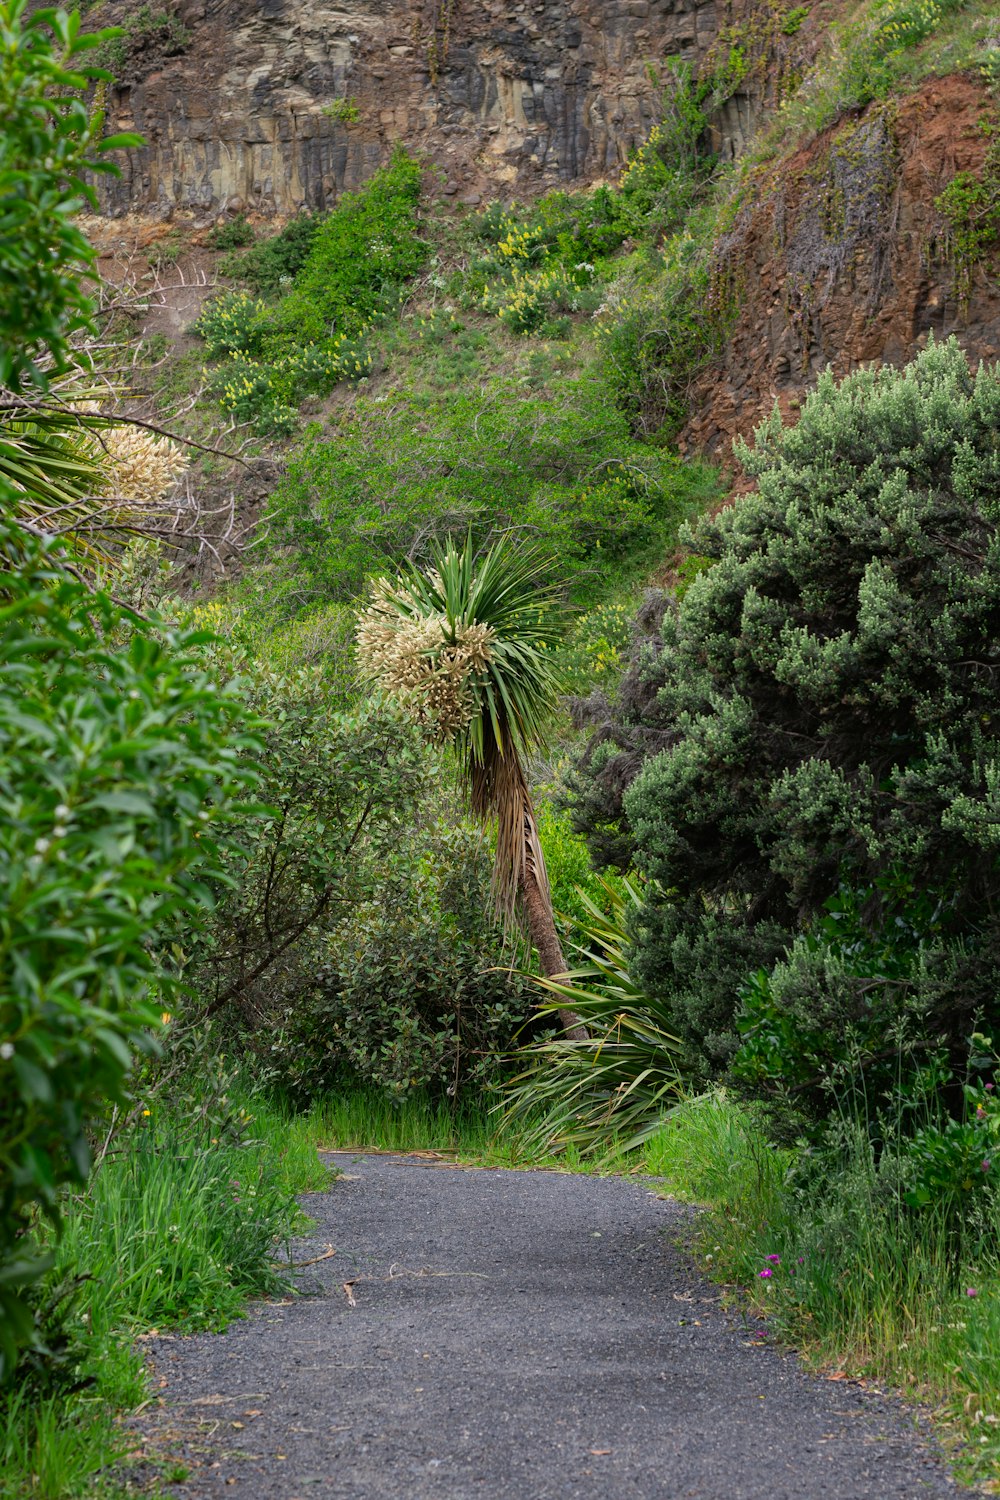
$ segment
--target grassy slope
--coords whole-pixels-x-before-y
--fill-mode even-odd
[[[129,1459],[140,1457],[166,1480],[184,1477],[167,1459],[129,1453],[130,1439],[118,1426],[116,1413],[133,1409],[149,1396],[140,1348],[131,1341],[149,1330],[220,1328],[242,1312],[248,1297],[280,1289],[280,1241],[303,1222],[293,1195],[322,1187],[331,1176],[318,1160],[315,1147],[326,1133],[315,1114],[290,1118],[259,1099],[229,1100],[230,1139],[210,1138],[207,1128],[174,1115],[157,1124],[152,1117],[120,1136],[83,1194],[69,1203],[64,1234],[56,1244],[55,1286],[84,1268],[86,1279],[72,1295],[69,1331],[80,1357],[81,1389],[73,1395],[21,1380],[0,1408],[0,1492],[11,1500],[73,1500],[79,1496],[117,1497],[128,1492]]]

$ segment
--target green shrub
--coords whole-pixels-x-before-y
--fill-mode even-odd
[[[281,1017],[279,1038],[271,1043],[268,1064],[276,1081],[301,1103],[335,1089],[369,1083],[396,1099],[412,1091],[463,1102],[497,1076],[500,1059],[528,1012],[527,986],[496,922],[490,890],[491,862],[480,835],[467,826],[441,823],[396,841],[390,866],[385,867],[372,893],[328,936],[327,952],[310,992]]]
[[[736,307],[733,291],[711,263],[713,222],[710,216],[692,219],[684,231],[666,243],[655,261],[629,265],[608,289],[597,319],[597,342],[610,395],[627,416],[634,431],[649,439],[673,436],[686,415],[689,386],[694,375],[722,348]]]
[[[556,380],[543,392],[508,379],[488,387],[427,394],[397,391],[377,399],[358,398],[330,437],[308,436],[268,503],[267,521],[274,545],[268,565],[246,580],[280,614],[359,596],[369,575],[408,556],[425,554],[436,538],[472,527],[483,540],[512,528],[543,537],[559,550],[580,603],[600,596],[659,559],[682,514],[706,488],[707,469],[690,470],[669,455],[637,444],[596,379]]]
[[[930,1001],[946,1007],[950,995],[959,1007],[966,955],[947,943],[955,897],[915,886],[911,879],[895,870],[867,890],[840,889],[792,942],[774,969],[753,974],[742,990],[743,1002],[737,1026],[741,1038],[731,1073],[749,1092],[767,1102],[773,1130],[785,1138],[796,1135],[821,1143],[831,1115],[852,1119],[878,1140],[888,1133],[896,1137],[946,1118],[948,1107],[961,1110],[964,1095],[949,1060],[947,1041]],[[966,1015],[964,1039],[958,1014],[952,1018],[952,1048],[969,1038],[976,1017]]]
[[[373,363],[365,338],[372,321],[392,309],[401,284],[418,270],[426,255],[426,245],[416,234],[421,167],[400,149],[360,192],[344,196],[331,213],[315,221],[298,220],[260,249],[260,256],[243,258],[236,270],[261,287],[280,289],[288,267],[295,265],[292,283],[282,300],[271,306],[242,292],[228,292],[207,305],[195,325],[212,358],[227,358],[210,373],[209,387],[225,410],[269,436],[287,436],[295,426],[298,405],[307,395],[325,395],[340,381],[367,378]]]
[[[93,173],[118,173],[106,154],[142,142],[130,133],[103,137],[105,121],[101,109],[90,110],[85,96],[95,72],[83,57],[118,34],[112,29],[89,35],[78,31],[79,14],[45,8],[26,16],[24,0],[4,0],[0,7],[0,209],[0,384],[17,389],[23,382],[44,384],[46,376],[60,373],[75,363],[70,344],[71,334],[90,324],[94,310],[86,283],[93,275],[94,251],[72,219],[82,200],[96,208]]]
[[[627,663],[632,637],[633,609],[626,603],[616,600],[591,609],[578,620],[566,641],[561,653],[567,685],[573,692],[586,693],[593,687],[613,688]]]
[[[975,271],[986,255],[1000,243],[1000,138],[990,141],[979,177],[968,171],[958,172],[934,203],[948,225],[947,252],[954,265],[956,285],[960,301],[967,305]],[[992,124],[990,134],[995,133],[1000,127]]]
[[[257,242],[245,254],[229,254],[219,265],[222,274],[247,283],[260,296],[275,296],[288,288],[306,263],[322,216],[302,211],[294,217],[277,233]]]
[[[662,118],[645,142],[631,158],[620,179],[615,205],[615,219],[627,235],[652,241],[679,231],[701,196],[714,163],[703,147],[709,120],[703,106],[704,88],[693,78],[690,66],[675,58],[669,62],[667,75],[661,82]]]
[[[771,418],[741,457],[759,490],[693,530],[691,541],[713,563],[655,626],[581,772],[578,820],[600,855],[633,862],[653,881],[636,933],[637,975],[660,997],[704,1074],[725,1070],[738,1046],[739,993],[750,975],[763,968],[793,1037],[777,1043],[793,1077],[814,1031],[829,1034],[838,996],[837,1028],[872,1021],[859,1062],[858,1088],[907,1015],[920,1024],[916,1042],[943,1057],[954,1079],[964,1078],[972,1030],[995,1030],[1000,982],[996,897],[998,753],[994,690],[1000,610],[1000,561],[994,544],[1000,469],[995,433],[1000,408],[1000,374],[984,367],[974,376],[954,341],[926,349],[906,370],[859,371],[841,384],[824,376],[792,430]],[[867,893],[859,917],[871,943],[870,956],[840,955],[823,936],[824,905],[841,890]],[[821,1077],[813,1108],[837,1108]],[[884,884],[905,871],[905,902]],[[899,974],[882,973],[883,949],[899,963]],[[900,916],[917,929],[901,940]]]
[[[270,1029],[309,992],[330,931],[373,892],[405,828],[412,822],[429,773],[422,739],[412,725],[368,703],[344,712],[320,665],[295,667],[278,676],[269,660],[254,662],[237,650],[232,661],[242,670],[248,704],[268,720],[263,739],[265,773],[259,790],[269,809],[266,817],[248,816],[241,830],[241,849],[227,864],[229,886],[206,925],[186,945],[188,977],[198,998],[185,1012],[187,1021],[214,1014],[235,1043],[252,1054],[260,1041],[266,1047]]]
[[[180,926],[201,924],[228,853],[235,803],[257,779],[246,752],[257,747],[244,701],[205,672],[198,635],[157,630],[122,615],[107,595],[92,593],[6,524],[0,533],[0,989],[0,1374],[11,1370],[19,1345],[33,1336],[33,1321],[22,1294],[46,1266],[33,1248],[31,1229],[38,1209],[58,1221],[61,1185],[85,1181],[90,1166],[89,1123],[106,1101],[124,1102],[133,1053],[151,1047],[148,1030],[179,985],[169,945]]]
[[[191,330],[204,341],[209,357],[215,358],[236,353],[250,355],[260,353],[267,325],[268,309],[264,302],[254,299],[242,292],[226,292],[206,303]]]
[[[394,309],[399,287],[419,270],[427,255],[427,246],[418,236],[418,209],[421,186],[421,167],[399,147],[388,166],[381,168],[359,192],[344,195],[316,227],[307,259],[296,276],[292,289],[275,310],[269,347],[276,354],[290,344],[322,343],[335,334],[360,335],[375,318]]]
[[[522,334],[537,331],[556,314],[577,312],[587,308],[586,290],[591,284],[594,268],[590,264],[581,263],[570,269],[558,264],[538,270],[522,272],[514,268],[508,280],[485,287],[481,299],[482,309],[498,317],[511,331]]]
[[[360,110],[355,99],[349,96],[345,96],[334,99],[321,108],[321,113],[328,118],[338,123],[345,125],[357,123],[361,118]]]
[[[255,237],[255,231],[245,214],[238,214],[234,218],[217,225],[209,234],[209,242],[214,249],[231,251],[253,245]]]

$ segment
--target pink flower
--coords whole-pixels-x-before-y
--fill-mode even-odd
[[[974,1297],[978,1296],[978,1290],[974,1288],[966,1288],[966,1295],[969,1297]]]
[[[991,1168],[991,1159],[987,1158],[982,1161],[981,1166],[981,1170],[984,1172],[988,1172]]]
[[[981,1106],[977,1106],[976,1113],[976,1120],[982,1120],[986,1118],[986,1110]]]
[[[772,1278],[774,1273],[772,1268],[769,1266],[761,1270],[758,1274],[759,1278],[764,1279]]]
[[[984,1084],[985,1091],[989,1093],[993,1091],[995,1086],[992,1082]]]
[[[773,1266],[779,1266],[781,1263],[780,1255],[776,1254],[772,1254],[765,1257],[766,1263]]]

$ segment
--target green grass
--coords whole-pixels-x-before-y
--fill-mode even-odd
[[[721,1094],[688,1103],[645,1145],[644,1168],[664,1178],[666,1191],[707,1205],[695,1228],[692,1251],[705,1274],[735,1289],[746,1312],[777,1342],[793,1346],[814,1366],[892,1385],[932,1406],[960,1450],[959,1466],[968,1478],[1000,1477],[1000,1264],[997,1259],[996,1202],[988,1203],[956,1252],[955,1227],[936,1212],[916,1214],[899,1207],[895,1160],[888,1152],[877,1166],[859,1143],[848,1140],[840,1162],[798,1185],[789,1176],[795,1154],[770,1146],[750,1115]]]
[[[87,1278],[72,1305],[66,1329],[79,1353],[78,1378],[87,1384],[77,1393],[44,1390],[22,1375],[0,1403],[0,1491],[5,1499],[60,1500],[83,1495],[110,1499],[124,1492],[110,1467],[123,1460],[127,1446],[115,1414],[132,1409],[147,1396],[144,1369],[131,1337],[150,1330],[220,1328],[242,1312],[248,1297],[278,1292],[287,1284],[281,1264],[281,1242],[306,1223],[294,1195],[323,1187],[331,1175],[315,1154],[321,1131],[319,1112],[293,1117],[259,1099],[229,1099],[225,1127],[154,1109],[138,1128],[122,1137],[92,1179],[87,1192],[68,1203],[64,1231],[58,1243],[54,1280],[83,1271]]]
[[[97,1383],[77,1395],[41,1395],[21,1386],[0,1407],[0,1494],[13,1500],[29,1496],[34,1500],[74,1500],[78,1495],[107,1500],[125,1493],[114,1479],[101,1472],[124,1457],[129,1445],[114,1417],[117,1410],[134,1408],[145,1396],[145,1380],[140,1359],[131,1349],[105,1341],[95,1341],[89,1366],[84,1369]]]
[[[523,1134],[506,1133],[500,1124],[502,1106],[485,1101],[481,1107],[453,1110],[447,1103],[435,1103],[419,1092],[393,1100],[374,1089],[355,1089],[319,1104],[314,1116],[324,1146],[336,1150],[370,1150],[388,1152],[437,1151],[473,1165],[599,1173],[620,1170],[642,1170],[634,1159],[627,1163],[612,1142],[599,1158],[586,1160],[571,1147],[556,1155],[525,1148]]]

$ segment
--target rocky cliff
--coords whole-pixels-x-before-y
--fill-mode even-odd
[[[289,214],[304,205],[319,209],[369,177],[397,139],[425,153],[443,172],[445,193],[470,199],[612,176],[657,119],[657,85],[650,66],[670,54],[700,61],[718,32],[715,0],[295,0],[178,0],[177,11],[190,36],[180,56],[158,57],[155,42],[131,55],[108,96],[109,112],[117,128],[136,128],[148,140],[145,149],[130,155],[122,178],[104,188],[105,211],[217,213],[223,209]],[[100,10],[101,21],[126,19],[124,6],[117,0]]]
[[[992,102],[979,79],[957,76],[927,81],[918,91],[842,121],[769,171],[762,171],[742,213],[715,249],[716,277],[729,288],[736,310],[724,356],[700,374],[689,393],[691,415],[681,446],[728,460],[734,436],[748,436],[777,402],[786,416],[794,414],[805,393],[828,365],[838,378],[865,363],[905,364],[925,343],[931,332],[942,339],[955,332],[972,359],[1000,359],[1000,246],[984,237],[979,258],[964,270],[956,260],[938,199],[959,172],[980,179],[990,171]]]

